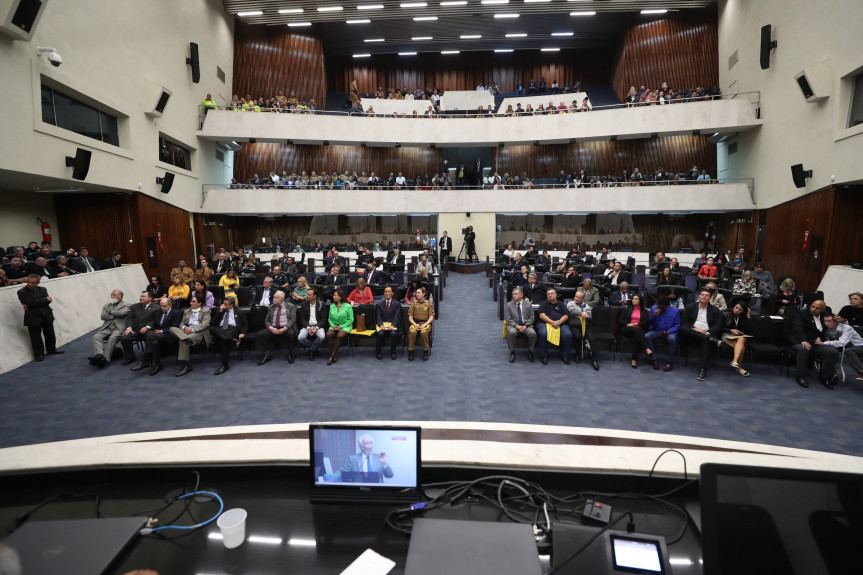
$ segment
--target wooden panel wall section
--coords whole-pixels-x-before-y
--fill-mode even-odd
[[[306,34],[289,33],[286,27],[266,26],[254,26],[237,23],[235,30],[233,93],[242,96],[249,94],[254,98],[273,98],[281,88],[287,97],[293,91],[300,100],[314,99],[322,110],[326,103],[326,82],[323,51],[323,44],[320,38]]]
[[[493,162],[499,173],[521,174],[526,171],[530,177],[551,177],[559,174],[560,170],[572,171],[584,169],[586,173],[598,175],[621,175],[624,169],[631,173],[637,166],[642,174],[654,174],[660,167],[673,172],[685,172],[694,165],[707,169],[710,174],[716,174],[716,146],[708,141],[707,136],[684,135],[650,139],[582,142],[567,144],[539,146],[510,146],[493,149]]]
[[[123,252],[123,263],[143,263],[146,274],[160,274],[165,282],[170,270],[181,256],[191,262],[194,257],[188,212],[144,194],[70,194],[55,196],[59,228],[66,245],[78,247],[86,245],[93,256],[100,260],[107,258],[114,249]],[[158,266],[151,268],[147,264],[146,237],[156,237],[161,230],[163,250],[158,253]]]
[[[516,52],[509,54],[496,54],[492,52],[479,52],[457,58],[433,53],[417,55],[408,62],[396,55],[380,55],[361,64],[351,57],[340,56],[328,58],[328,90],[347,92],[352,80],[356,79],[360,93],[373,93],[379,88],[423,88],[427,86],[444,90],[474,90],[478,84],[494,81],[502,92],[515,92],[517,81],[522,80],[526,83],[533,79],[537,82],[544,76],[549,85],[556,79],[559,83],[581,81],[583,86],[610,84],[613,59],[608,50],[562,50],[557,53]]]
[[[388,176],[391,172],[397,175],[400,170],[408,179],[412,179],[417,175],[429,175],[442,164],[441,150],[415,147],[391,148],[358,147],[354,146],[322,146],[258,143],[244,145],[243,149],[234,154],[234,174],[237,181],[247,181],[255,172],[264,177],[272,170],[280,174],[282,171],[293,172],[310,171],[332,173],[373,171],[380,176]]]
[[[715,5],[712,10],[682,12],[646,22],[638,15],[627,16],[616,52],[617,61],[613,65],[612,85],[619,98],[624,99],[633,85],[637,91],[642,84],[650,89],[659,89],[664,81],[673,89],[693,89],[699,86],[706,88],[719,85],[718,58],[718,18]]]

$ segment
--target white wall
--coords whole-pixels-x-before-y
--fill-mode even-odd
[[[844,128],[850,95],[841,77],[863,66],[863,54],[855,45],[863,18],[863,3],[858,0],[719,0],[719,50],[720,86],[726,93],[735,82],[737,91],[761,90],[761,116],[764,122],[760,129],[743,133],[738,137],[738,153],[729,155],[727,177],[754,177],[756,181],[756,198],[759,208],[769,207],[830,185],[830,176],[835,175],[837,184],[863,180],[863,135],[863,126],[848,130]],[[827,64],[829,99],[818,103],[806,103],[793,77],[803,69],[809,69],[828,58]],[[767,24],[773,25],[773,37],[779,45],[771,52],[769,70],[761,70],[759,63],[760,28]],[[815,172],[804,189],[794,188],[789,166],[799,163]],[[728,70],[729,57],[738,49],[739,62]]]
[[[6,104],[0,108],[0,171],[6,171],[5,188],[13,181],[16,189],[32,189],[34,174],[51,185],[79,186],[89,190],[136,190],[140,181],[144,191],[190,211],[199,204],[201,184],[223,178],[224,166],[215,159],[214,144],[197,139],[198,120],[196,107],[209,91],[219,103],[230,96],[233,60],[233,20],[225,15],[220,0],[178,2],[171,0],[78,0],[74,2],[50,1],[30,43],[0,37],[0,97]],[[97,101],[120,117],[120,148],[41,122],[40,84],[43,76],[80,99]],[[158,137],[160,131],[192,149],[192,171],[177,169],[158,161]],[[71,168],[65,168],[64,156],[74,155],[77,146],[93,151],[89,174],[84,183],[71,179]],[[185,63],[191,41],[200,44],[201,82],[193,85],[190,67]],[[162,86],[173,92],[163,117],[156,120],[145,115],[155,104]],[[36,45],[55,47],[63,58],[63,66],[55,68],[36,56]],[[167,171],[177,174],[169,196],[159,194],[155,179]],[[226,72],[226,84],[216,78],[217,65]]]
[[[441,237],[445,230],[452,239],[453,247],[452,259],[457,257],[464,241],[464,237],[461,233],[462,228],[473,226],[476,237],[475,245],[477,255],[480,261],[484,262],[487,256],[494,258],[494,253],[496,234],[496,214],[492,212],[471,212],[469,218],[466,212],[451,212],[449,213],[440,213],[438,219],[438,231],[437,238]],[[466,245],[463,257],[467,257],[467,249]]]
[[[39,218],[49,223],[52,234],[52,249],[57,250],[63,249],[57,224],[54,199],[52,194],[31,192],[31,193],[18,192],[7,196],[0,192],[3,202],[0,211],[0,247],[4,248],[15,245],[21,245],[25,246],[31,241],[42,242],[41,226],[35,218]]]

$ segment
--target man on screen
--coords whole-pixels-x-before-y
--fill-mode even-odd
[[[391,478],[394,474],[392,469],[387,463],[386,453],[373,453],[373,440],[371,436],[367,435],[362,435],[357,442],[361,453],[349,456],[346,462],[340,470],[344,472],[376,472],[381,474],[381,477]]]

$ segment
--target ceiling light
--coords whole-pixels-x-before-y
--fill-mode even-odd
[[[369,19],[355,19],[353,20],[346,20],[347,25],[348,24],[367,24],[371,22],[371,20]]]
[[[237,15],[238,17],[259,16],[263,15],[263,11],[257,10],[259,11],[250,11],[238,12]]]
[[[480,35],[462,35],[461,34],[460,39],[478,39],[483,37]]]
[[[355,54],[354,53],[353,58],[366,58],[371,56],[371,54],[367,53],[364,53],[360,54]]]
[[[413,20],[416,21],[434,21],[438,20],[438,17],[434,16],[426,16],[422,17],[414,17]]]
[[[667,9],[649,9],[645,10],[641,10],[641,14],[663,14],[667,13]]]
[[[410,3],[402,3],[401,2],[400,7],[405,8],[422,8],[427,7],[427,3],[425,2],[412,2]]]
[[[464,0],[454,0],[450,1],[446,1],[440,2],[440,6],[459,6],[466,5],[468,1]]]
[[[288,23],[289,28],[290,27],[308,27],[312,25],[312,23],[310,22],[295,22],[293,23]]]
[[[376,38],[372,39],[365,39],[364,42],[367,43],[374,43],[385,42],[385,39],[383,38]]]
[[[504,4],[508,4],[510,0],[481,0],[481,4],[485,5]]]
[[[570,13],[570,16],[592,16],[596,15],[596,11],[575,11]]]
[[[524,0],[525,3],[546,3],[552,1],[550,0]]]
[[[444,55],[458,54],[461,52],[458,50],[448,50],[446,51],[441,51],[441,54]]]
[[[495,49],[494,52],[499,53],[508,53],[513,52],[513,49]]]
[[[507,38],[522,38],[527,37],[527,33],[511,33],[504,36]]]
[[[317,8],[318,13],[319,12],[327,12],[342,11],[344,7],[338,6],[326,6]]]
[[[418,37],[412,37],[411,40],[416,41],[426,41],[431,40],[434,38],[431,36],[422,36]]]
[[[381,4],[361,4],[357,6],[358,11],[359,10],[370,10],[383,9],[385,5]]]
[[[301,8],[296,8],[292,9],[282,9],[278,10],[279,15],[280,14],[288,14],[303,13],[303,9]]]
[[[550,36],[557,37],[569,37],[573,36],[574,32],[555,32],[550,34],[552,35]]]
[[[496,14],[495,13],[494,18],[518,18],[520,14],[514,13],[504,13],[502,14]]]
[[[541,51],[544,52],[559,52],[560,50],[560,48],[541,48]]]
[[[398,55],[401,56],[413,56],[417,55],[417,52],[399,52]]]

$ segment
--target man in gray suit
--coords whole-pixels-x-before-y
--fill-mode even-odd
[[[102,325],[93,338],[93,355],[87,358],[90,364],[101,369],[108,365],[112,354],[126,327],[126,317],[131,309],[131,304],[122,300],[124,296],[123,291],[114,289],[111,293],[111,301],[103,306],[101,314]]]
[[[291,303],[285,303],[285,292],[277,291],[273,297],[273,303],[269,305],[267,316],[265,320],[265,329],[257,332],[261,350],[265,353],[258,363],[259,367],[270,360],[275,338],[284,338],[287,355],[287,361],[292,364],[294,359],[291,353],[291,345],[297,342],[298,331],[295,306]]]
[[[210,310],[202,306],[202,302],[198,300],[197,296],[193,296],[190,301],[190,307],[184,310],[180,326],[170,328],[170,334],[179,340],[178,362],[183,366],[174,376],[178,377],[184,376],[193,370],[190,360],[191,348],[196,344],[203,342],[209,347],[211,340],[209,329],[211,318]]]
[[[390,478],[394,475],[392,468],[387,463],[386,453],[373,453],[373,440],[371,436],[367,435],[362,435],[358,441],[358,445],[360,453],[349,456],[348,459],[341,469],[342,472],[373,472],[380,473],[381,481],[383,477]]]
[[[515,362],[515,343],[519,333],[528,337],[528,358],[530,362],[534,361],[533,351],[536,345],[537,335],[533,326],[534,322],[534,311],[531,302],[524,300],[524,292],[520,286],[513,289],[512,300],[505,307],[505,318],[508,330],[507,339],[510,352],[509,363]]]

